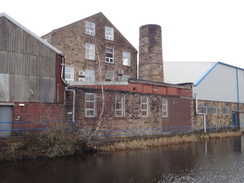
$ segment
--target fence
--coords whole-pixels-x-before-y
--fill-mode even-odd
[[[196,131],[202,131],[204,130],[202,126],[179,126],[175,127],[171,127],[155,128],[135,129],[127,129],[107,130],[100,130],[95,134],[94,135],[95,130],[81,130],[82,134],[87,138],[89,137],[100,138],[106,138],[125,137],[134,137],[138,138],[142,136],[163,135],[167,135],[175,133],[184,133]],[[230,126],[224,125],[225,126],[208,125],[207,127],[207,131],[216,132],[220,130],[231,130],[235,128],[238,128],[238,126],[228,125]]]
[[[1,132],[2,134],[5,132],[10,132],[11,135],[15,135],[20,136],[22,132],[46,130],[49,129],[72,128],[79,131],[79,133],[83,136],[87,138],[89,137],[98,138],[104,138],[127,137],[138,137],[148,135],[167,135],[172,133],[181,132],[203,131],[203,126],[181,126],[173,127],[153,128],[131,129],[102,129],[98,130],[96,134],[94,134],[95,130],[89,130],[84,126],[77,124],[79,123],[74,123],[70,121],[27,121],[23,122],[19,121],[17,122],[0,122],[0,137],[1,137]],[[223,129],[227,129],[231,130],[235,128],[240,126],[228,125],[223,125],[225,126],[217,125],[208,125],[207,127],[207,131],[217,131]],[[11,129],[3,129],[2,130],[1,125],[10,123]]]
[[[73,122],[69,121],[19,121],[15,122],[0,122],[0,137],[3,136],[11,136],[9,135],[3,135],[6,134],[10,134],[20,136],[21,134],[21,132],[36,131],[51,129],[70,128],[74,126]]]

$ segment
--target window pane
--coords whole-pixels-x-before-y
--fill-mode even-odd
[[[93,101],[94,101],[95,97],[95,95],[93,94],[86,94],[86,100]]]
[[[116,111],[116,116],[122,116],[123,112],[122,114],[122,111]]]
[[[122,109],[122,103],[116,103],[116,109]]]
[[[90,116],[95,116],[95,114],[94,110],[86,110],[86,115],[92,117]]]
[[[124,109],[125,111],[124,106],[124,95],[115,95],[115,113],[116,117],[123,117],[124,115]]]
[[[69,67],[65,66],[65,80],[68,81],[73,81],[74,79],[74,68],[73,67]]]
[[[94,60],[95,60],[95,45],[93,44],[87,43],[85,44],[86,50],[85,58],[87,59]]]
[[[94,102],[86,102],[86,108],[89,109],[94,109],[94,104],[95,106]]]
[[[87,21],[86,22],[86,34],[91,35],[93,35],[94,37],[95,33],[95,23]]]
[[[147,111],[142,111],[142,116],[147,116]]]
[[[106,62],[113,63],[114,61],[113,62],[114,58],[114,50],[110,48],[106,48],[105,51],[106,56],[105,59]]]
[[[164,117],[168,117],[168,101],[166,97],[163,97],[162,100],[162,116]]]
[[[86,70],[85,73],[86,71],[85,80],[86,81],[95,81],[95,71],[93,70]]]
[[[85,112],[86,117],[95,117],[95,109],[96,105],[95,101],[96,103],[95,98],[95,94],[91,93],[86,93],[85,96],[85,108],[86,114]]]
[[[110,40],[114,40],[114,29],[106,26],[105,29],[105,39]]]
[[[130,53],[128,52],[123,52],[123,65],[130,66]]]
[[[147,98],[146,97],[142,97],[141,100],[142,103],[147,103]]]
[[[147,104],[142,104],[142,109],[147,109]]]

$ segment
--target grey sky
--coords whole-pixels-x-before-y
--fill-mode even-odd
[[[90,1],[78,0],[71,0],[67,1],[61,0],[44,0],[40,1],[26,0],[10,0],[1,2],[0,8],[0,12],[4,12],[40,37],[52,30],[66,25],[100,12],[102,12],[129,41],[138,49],[139,45],[139,27],[145,24],[157,24],[162,27],[163,47],[163,57],[164,61],[219,61],[236,66],[244,68],[244,28],[243,24],[244,12],[244,4],[242,0],[149,0],[94,0]]]

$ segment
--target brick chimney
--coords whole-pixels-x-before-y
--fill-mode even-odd
[[[162,46],[161,27],[158,25],[152,24],[148,24],[150,25],[145,25],[140,27],[140,31],[139,50],[139,79],[143,80],[147,80],[159,82],[164,82],[163,65]]]

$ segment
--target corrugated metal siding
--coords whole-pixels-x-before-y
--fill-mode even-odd
[[[38,39],[27,31],[22,29],[10,20],[0,16],[0,63],[0,82],[1,86],[0,91],[0,101],[9,102],[55,102],[56,86],[56,54],[54,50],[39,40],[42,38],[38,38]]]
[[[237,95],[236,74],[236,69],[233,67],[225,66],[227,65],[218,64],[202,81],[197,87],[194,87],[193,92],[197,94],[199,99],[204,100],[220,101],[227,102],[237,102]]]
[[[204,76],[207,71],[216,63],[214,62],[164,62],[164,69],[165,83],[171,83],[173,84],[184,83],[188,82],[195,83]]]

